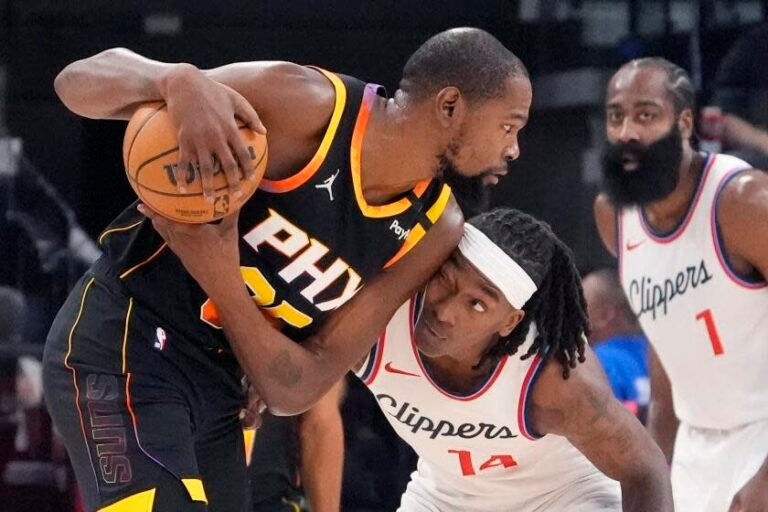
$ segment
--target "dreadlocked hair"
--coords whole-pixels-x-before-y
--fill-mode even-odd
[[[488,358],[497,359],[505,355],[514,355],[525,341],[532,323],[535,323],[536,335],[528,350],[520,359],[525,359],[539,354],[544,361],[555,357],[563,367],[563,378],[569,378],[571,368],[576,368],[577,362],[584,362],[585,340],[589,333],[587,310],[580,279],[571,250],[555,235],[548,224],[520,211],[507,208],[501,208],[476,216],[468,222],[481,231],[526,271],[537,286],[537,290],[523,307],[524,318],[508,336],[500,338],[483,356],[483,361]]]

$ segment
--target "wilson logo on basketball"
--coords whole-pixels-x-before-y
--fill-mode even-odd
[[[126,129],[123,144],[123,158],[126,175],[131,186],[143,203],[156,212],[175,221],[190,223],[207,223],[221,218],[223,209],[221,204],[216,207],[204,197],[200,166],[191,165],[184,169],[177,168],[180,155],[176,129],[163,103],[155,102],[141,105],[133,115]],[[245,126],[239,126],[240,137],[248,151],[255,179],[240,180],[239,185],[242,195],[228,197],[226,212],[230,213],[240,208],[257,189],[266,169],[268,158],[268,147],[266,137]],[[222,168],[221,161],[211,161],[212,168],[211,183],[215,197],[230,191],[226,169]]]
[[[169,183],[174,186],[178,185],[175,172],[179,168],[176,163],[162,165],[164,170],[165,170]],[[198,173],[196,168],[194,165],[190,164],[187,168],[184,178],[185,184],[188,185],[194,182]],[[223,169],[219,161],[215,159],[213,167],[214,172],[212,176],[217,177],[223,173]],[[256,160],[256,153],[253,146],[247,146],[247,150],[252,160]]]

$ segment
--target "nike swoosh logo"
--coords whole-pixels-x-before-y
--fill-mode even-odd
[[[642,240],[634,244],[628,241],[626,245],[626,250],[628,251],[632,251],[634,250],[643,244],[647,240]]]
[[[416,377],[419,377],[419,375],[415,373],[410,372],[393,367],[391,361],[386,363],[384,367],[385,371],[389,372],[390,373],[399,374]]]

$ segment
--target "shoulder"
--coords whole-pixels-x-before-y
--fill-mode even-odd
[[[755,237],[760,238],[760,233],[765,233],[765,227],[768,220],[768,174],[759,170],[751,169],[739,173],[727,182],[721,191],[717,205],[719,222],[725,236],[731,239],[744,237],[751,238]]]
[[[768,175],[765,171],[754,169],[749,169],[740,172],[725,185],[721,192],[719,206],[721,213],[732,214],[743,212],[750,212],[764,210],[768,210]]]
[[[579,415],[579,409],[600,408],[611,395],[611,390],[594,352],[588,348],[585,353],[586,361],[570,371],[569,379],[563,379],[561,363],[554,359],[548,361],[542,371],[532,392],[533,420],[536,431],[542,434],[550,433],[563,435],[568,431],[571,420]]]
[[[455,199],[453,195],[447,187],[443,187],[441,195],[444,195],[442,201],[439,199],[433,203],[439,212],[436,212],[434,223],[428,231],[423,240],[418,243],[413,251],[420,251],[425,252],[438,247],[453,247],[457,246],[463,234],[464,223],[464,219],[462,211]]]
[[[596,196],[593,205],[593,211],[596,225],[598,232],[605,247],[610,253],[616,256],[617,252],[616,239],[616,226],[617,210],[606,194],[601,193]]]
[[[257,61],[232,64],[205,71],[207,76],[236,90],[262,115],[275,117],[273,124],[286,117],[300,117],[304,120],[303,124],[324,126],[335,104],[336,89],[333,83],[319,70],[289,62],[279,61]]]
[[[768,271],[768,232],[765,228],[768,223],[768,174],[759,170],[751,169],[739,173],[725,184],[720,194],[717,204],[717,216],[724,243],[730,254],[743,259],[761,272],[764,277]]]

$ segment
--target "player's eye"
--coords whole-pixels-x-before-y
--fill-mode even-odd
[[[485,304],[481,301],[477,299],[473,299],[471,302],[471,306],[474,311],[481,313],[487,312],[487,308]]]

